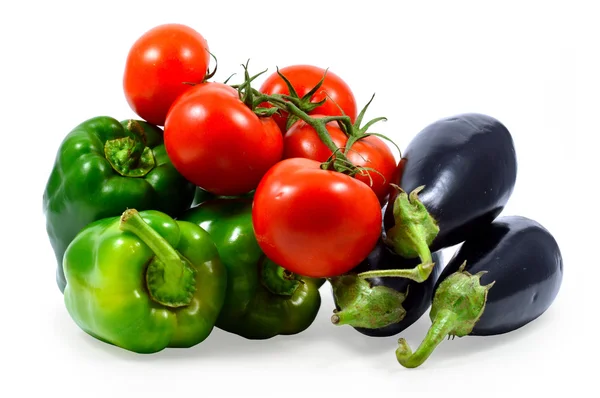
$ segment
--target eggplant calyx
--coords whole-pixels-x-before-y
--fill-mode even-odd
[[[417,187],[409,194],[394,184],[390,184],[400,192],[393,204],[393,210],[395,225],[386,231],[385,243],[389,246],[399,255],[405,258],[421,258],[421,263],[415,269],[406,271],[403,276],[421,283],[428,278],[433,268],[431,253],[429,247],[440,231],[436,221],[430,214],[418,197],[424,186]]]
[[[472,275],[464,270],[466,262],[461,265],[458,271],[451,275],[440,284],[434,296],[430,316],[432,324],[426,336],[421,343],[418,349],[413,353],[406,340],[401,337],[398,341],[398,347],[396,351],[396,358],[401,365],[407,368],[415,368],[424,363],[438,345],[448,336],[462,337],[470,334],[484,312],[487,299],[488,292],[496,282],[483,286],[479,282],[485,271]]]
[[[406,316],[406,311],[402,305],[409,291],[402,293],[385,286],[373,286],[367,281],[353,274],[347,274],[330,279],[335,298],[340,310],[335,310],[331,318],[331,322],[336,325],[348,325],[354,327],[377,329],[400,322]]]

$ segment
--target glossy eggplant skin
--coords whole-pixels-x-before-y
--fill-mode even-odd
[[[481,278],[481,284],[486,285],[495,281],[494,286],[489,290],[484,312],[470,334],[476,336],[497,335],[515,330],[534,320],[544,313],[553,302],[559,291],[563,277],[563,259],[558,245],[551,233],[536,221],[520,216],[504,216],[498,218],[478,235],[466,240],[442,272],[436,283],[435,290],[443,280],[459,269],[460,265],[466,261],[465,271],[475,274],[481,271],[488,271]]]
[[[400,322],[377,329],[362,328],[354,327],[358,332],[371,337],[385,337],[398,334],[416,322],[427,310],[430,306],[434,290],[434,285],[443,267],[443,260],[441,252],[432,253],[432,258],[435,263],[431,276],[424,282],[418,283],[406,278],[390,277],[377,277],[368,279],[372,286],[385,286],[402,293],[408,293],[403,304],[406,314]],[[396,269],[413,268],[419,264],[419,259],[406,259],[396,254],[380,239],[367,258],[350,272],[357,273],[375,270]]]
[[[517,162],[513,139],[507,128],[497,119],[483,114],[473,113],[465,113],[436,121],[418,133],[405,150],[399,165],[400,180],[398,184],[405,192],[409,193],[419,186],[426,186],[418,196],[439,226],[439,233],[430,245],[431,252],[455,245],[462,242],[489,224],[501,213],[513,191],[517,173]],[[392,189],[384,219],[385,230],[395,226],[392,210],[397,191]]]

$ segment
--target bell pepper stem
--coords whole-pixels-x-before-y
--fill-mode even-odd
[[[265,288],[275,295],[286,296],[291,296],[302,283],[299,277],[295,274],[288,271],[276,264],[265,256],[264,255],[261,266],[261,282]]]
[[[136,209],[128,209],[121,215],[120,226],[121,230],[132,232],[144,242],[157,256],[160,260],[166,264],[177,264],[177,268],[181,262],[180,256],[170,244],[152,228],[146,223]]]
[[[189,264],[162,236],[146,223],[137,210],[128,208],[122,215],[120,221],[120,229],[134,234],[151,249],[155,256],[150,263],[146,272],[146,282],[150,295],[156,302],[169,307],[181,307],[189,304],[195,291],[195,271]]]
[[[151,148],[146,146],[146,136],[143,128],[136,120],[129,120],[126,129],[130,134],[130,136],[106,141],[104,148],[105,157],[116,172],[123,176],[132,177],[142,177],[149,173],[155,166],[155,159]]]

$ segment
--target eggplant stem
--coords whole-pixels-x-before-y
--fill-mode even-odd
[[[408,368],[414,368],[420,366],[432,353],[437,346],[448,336],[454,338],[455,336],[462,337],[470,334],[485,310],[488,292],[494,284],[481,286],[480,281],[481,273],[472,275],[465,270],[466,262],[461,265],[458,271],[452,274],[441,282],[435,292],[430,313],[432,324],[425,337],[414,354],[404,339],[399,339],[395,357],[401,365]]]
[[[432,261],[422,263],[411,269],[375,270],[377,271],[366,271],[358,274],[358,277],[364,279],[379,277],[398,277],[407,278],[415,281],[418,283],[422,283],[428,279],[435,265]]]
[[[458,317],[453,311],[447,310],[443,310],[437,313],[432,325],[428,331],[426,336],[414,354],[404,338],[398,339],[398,347],[396,350],[396,358],[401,365],[407,368],[415,368],[424,363],[434,350],[447,336],[449,337],[455,328]]]
[[[392,276],[402,276],[420,283],[428,279],[433,268],[431,251],[429,247],[439,232],[439,228],[436,222],[418,197],[424,186],[417,187],[409,195],[398,186],[390,184],[400,192],[394,202],[393,209],[395,225],[387,230],[385,243],[399,255],[406,258],[420,258],[421,264],[411,270],[405,270]]]

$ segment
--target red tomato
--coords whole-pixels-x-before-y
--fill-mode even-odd
[[[164,125],[167,113],[174,100],[191,87],[185,82],[198,83],[203,81],[206,75],[210,59],[207,42],[202,35],[190,27],[179,24],[164,24],[156,27],[146,32],[133,44],[127,56],[123,80],[123,86],[126,99],[132,109],[143,119],[149,122],[160,126]]]
[[[321,169],[320,162],[303,158],[285,159],[272,167],[262,179],[254,195],[252,214],[253,225],[259,246],[270,259],[291,272],[311,277],[333,277],[349,271],[366,258],[380,237],[382,217],[379,202],[372,190],[361,182],[345,174]]]
[[[222,92],[236,98],[240,98],[237,90],[229,85],[218,82],[204,82],[192,86],[175,100],[169,109],[173,108],[178,102],[182,102],[200,93],[206,93],[210,91],[217,91]]]
[[[278,127],[271,117],[260,118],[240,100],[235,90],[219,83],[208,83],[195,86],[174,103],[167,116],[164,131],[165,148],[174,166],[184,177],[197,186],[216,195],[233,196],[247,193],[255,189],[262,177],[268,169],[281,159],[283,148],[283,137]]]
[[[394,178],[397,168],[397,164],[393,153],[388,145],[380,138],[376,136],[367,136],[353,144],[350,150],[346,155],[348,159],[357,166],[368,167],[377,171],[365,170],[363,174],[357,174],[355,178],[369,185],[383,205],[389,192],[389,183],[396,183]],[[303,121],[298,121],[284,134],[284,158],[302,157],[324,162],[331,156],[332,152],[320,139],[315,130]],[[340,148],[344,148],[347,141],[347,135],[341,130],[336,122],[327,123],[327,129],[335,145]],[[319,114],[312,117],[320,117]]]
[[[314,109],[310,114],[321,114],[329,116],[337,116],[342,114],[341,110],[354,122],[357,116],[357,108],[355,98],[349,86],[337,75],[330,71],[328,71],[323,83],[319,89],[311,98],[311,102],[318,102],[326,98],[328,98],[324,104]],[[325,74],[326,70],[315,66],[307,65],[294,65],[283,68],[279,70],[290,82],[300,98],[307,94],[311,89],[315,87]],[[282,78],[275,72],[268,77],[261,86],[259,91],[265,94],[290,94],[286,84]],[[282,111],[282,115],[273,115],[282,132],[286,131],[287,114]]]

